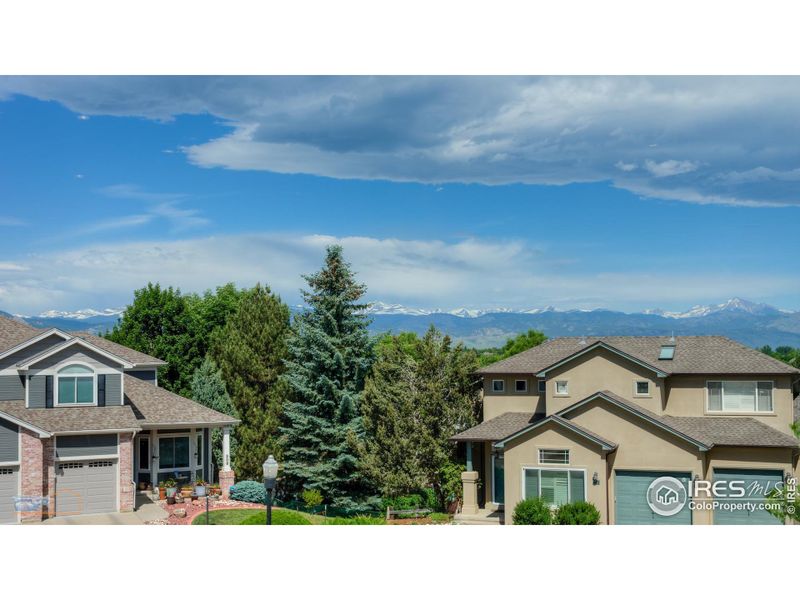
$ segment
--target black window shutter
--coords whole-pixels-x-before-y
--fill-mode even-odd
[[[46,376],[45,381],[45,404],[46,408],[53,408],[53,376]]]
[[[106,375],[98,375],[98,390],[97,394],[98,406],[102,407],[106,406],[106,394],[105,396],[106,388]]]

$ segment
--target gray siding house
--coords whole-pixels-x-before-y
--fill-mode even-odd
[[[67,332],[56,329],[37,329],[16,320],[0,317],[0,525],[62,516],[135,510],[137,489],[155,485],[169,478],[187,482],[211,479],[210,431],[220,427],[224,433],[224,449],[229,448],[229,431],[239,421],[158,387],[157,370],[166,362],[85,332]],[[234,481],[227,450],[222,465],[218,465],[224,493]]]

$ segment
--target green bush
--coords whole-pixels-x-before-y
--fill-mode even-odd
[[[552,514],[549,505],[540,498],[531,498],[520,502],[515,506],[512,519],[515,525],[547,525],[552,524]]]
[[[323,503],[323,497],[320,491],[315,489],[307,489],[303,491],[302,496],[305,507],[310,509],[318,506]]]
[[[381,502],[381,507],[384,511],[389,507],[390,507],[396,510],[406,510],[426,508],[427,506],[425,498],[419,494],[412,494],[408,495],[387,498],[383,498]]]
[[[280,510],[274,510],[272,514],[272,525],[309,525],[312,523],[301,514],[295,512]],[[260,512],[247,517],[239,523],[242,525],[266,525],[266,516],[265,512]]]
[[[266,504],[266,494],[264,484],[259,482],[246,480],[236,483],[230,490],[230,497],[234,500],[256,503]]]
[[[437,523],[444,523],[450,521],[450,514],[435,512],[428,515],[432,522]]]
[[[588,502],[582,501],[577,501],[572,503],[560,506],[555,513],[554,524],[563,525],[597,525],[600,521],[600,513],[594,505]]]
[[[385,525],[385,519],[379,517],[359,516],[353,517],[342,517],[328,518],[321,524],[326,525]]]

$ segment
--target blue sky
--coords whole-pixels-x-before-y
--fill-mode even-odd
[[[29,315],[45,310],[116,307],[129,302],[132,290],[151,280],[195,292],[233,280],[242,286],[266,281],[290,303],[299,302],[300,274],[317,269],[327,243],[340,242],[369,289],[369,299],[429,308],[537,307],[552,304],[561,308],[678,309],[737,296],[800,310],[797,276],[800,164],[800,80],[796,78],[353,78],[38,78],[0,78],[0,309]]]

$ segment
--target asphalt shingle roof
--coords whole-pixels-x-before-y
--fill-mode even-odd
[[[6,317],[0,316],[0,352],[4,352],[40,334],[42,330],[37,329],[25,323],[14,320]]]
[[[206,407],[193,401],[141,380],[129,375],[124,375],[124,382],[125,399],[132,409],[138,423],[142,427],[162,426],[221,425],[235,425],[239,423],[237,419]]]
[[[498,441],[506,438],[520,431],[526,427],[545,418],[542,414],[515,412],[508,412],[500,415],[453,436],[450,440],[457,441]]]
[[[0,402],[0,413],[4,413],[21,421],[52,434],[71,432],[103,431],[112,430],[139,430],[140,426],[130,406],[99,407],[60,407],[36,409],[27,409],[24,401],[13,400]]]
[[[798,440],[792,436],[781,432],[770,426],[752,417],[725,417],[721,416],[683,417],[663,416],[662,420],[687,435],[704,443],[708,446],[791,447],[798,447]]]
[[[608,336],[603,337],[562,337],[549,340],[540,345],[503,360],[480,369],[479,374],[508,374],[537,373],[597,343],[602,342],[651,366],[668,374],[799,374],[800,370],[723,336],[675,336],[675,351],[673,360],[659,360],[660,346],[671,343],[668,336]]]

